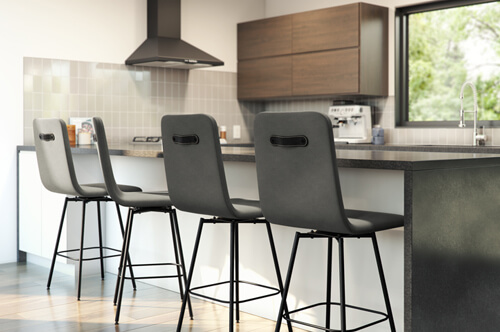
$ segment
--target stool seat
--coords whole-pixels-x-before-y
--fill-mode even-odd
[[[104,126],[102,119],[94,116],[93,121],[97,139],[97,148],[106,186],[111,197],[119,204],[129,208],[126,228],[115,290],[114,303],[117,306],[115,316],[115,323],[118,324],[120,316],[124,287],[124,279],[130,279],[126,275],[126,267],[174,267],[176,272],[168,274],[156,275],[150,275],[138,277],[131,276],[130,278],[141,279],[176,278],[178,281],[180,297],[188,302],[189,307],[189,311],[192,315],[192,309],[189,296],[184,297],[184,286],[187,282],[186,277],[186,272],[179,228],[176,211],[173,207],[169,193],[165,190],[161,191],[147,192],[125,192],[116,184]],[[170,218],[170,227],[172,239],[174,262],[165,262],[161,263],[157,262],[138,264],[130,264],[129,252],[135,215],[149,212],[168,213]]]
[[[404,218],[402,215],[387,213],[369,211],[345,209],[345,213],[347,218],[351,225],[352,234],[365,234],[393,228],[402,227],[404,224]]]
[[[78,301],[81,295],[82,263],[89,260],[100,259],[101,271],[101,278],[104,279],[104,258],[118,257],[119,250],[103,246],[100,207],[100,203],[112,201],[109,197],[106,185],[102,183],[79,184],[73,162],[66,124],[60,119],[44,119],[38,118],[33,120],[35,147],[40,177],[45,188],[51,192],[66,195],[57,237],[46,289],[50,288],[57,256],[79,262],[77,297]],[[68,202],[77,202],[82,203],[82,215],[80,241],[80,249],[59,250],[59,245],[63,229]],[[84,241],[86,218],[86,205],[90,202],[97,202],[99,247],[84,246]],[[141,188],[128,185],[117,185],[125,192],[141,192]],[[99,257],[83,258],[83,251],[99,249]],[[119,206],[115,201],[120,229],[123,237],[124,231]],[[79,251],[79,258],[72,257],[68,254]],[[104,249],[116,253],[106,255]],[[135,281],[132,277],[132,284],[135,289]],[[130,274],[133,275],[132,268]]]
[[[255,200],[251,200],[238,198],[232,198],[230,200],[239,219],[254,219],[263,217],[262,210],[261,210],[259,201]]]
[[[211,116],[204,114],[187,114],[185,115],[165,115],[162,119],[162,132],[165,169],[169,191],[174,205],[180,210],[198,214],[215,216],[211,218],[201,218],[195,242],[187,284],[177,327],[177,332],[181,331],[188,293],[213,301],[229,305],[229,321],[228,332],[234,331],[234,321],[239,322],[240,313],[239,304],[281,294],[283,287],[273,238],[269,222],[262,218],[263,214],[258,200],[230,197],[223,164],[217,123]],[[241,224],[248,228],[258,224],[265,224],[277,279],[278,287],[274,287],[241,280],[239,272],[239,229]],[[191,285],[197,255],[204,227],[213,224],[229,225],[229,265],[229,280],[193,287]],[[196,291],[204,288],[228,286],[229,290],[229,300],[210,296]],[[239,287],[240,283],[258,287],[265,290],[265,294],[244,299],[240,298]],[[258,238],[255,245],[262,246],[263,239]]]
[[[120,205],[128,207],[139,207],[143,208],[165,206],[163,207],[172,206],[172,203],[169,195],[167,191],[163,192],[122,192],[120,195]]]
[[[106,187],[104,183],[92,183],[88,184],[82,184],[80,185],[81,191],[81,195],[79,196],[92,197],[97,197],[108,196],[108,193]],[[129,192],[140,192],[143,190],[139,187],[128,185],[124,185],[120,184],[118,185],[122,191]]]
[[[325,331],[354,332],[387,321],[391,331],[395,332],[395,326],[386,283],[375,233],[381,231],[403,226],[405,218],[401,215],[353,209],[344,209],[331,120],[326,114],[315,112],[265,112],[257,114],[255,122],[255,153],[260,201],[264,217],[272,223],[311,230],[307,232],[296,232],[279,312],[274,332],[280,331],[281,319]],[[346,302],[345,287],[344,239],[371,238],[385,304],[386,312],[351,305]],[[286,299],[289,290],[300,241],[308,241],[313,239],[326,240],[327,253],[326,270],[326,294],[324,301],[287,311]],[[339,284],[338,301],[332,301],[332,274],[333,240],[337,240],[338,246]],[[348,328],[347,319],[347,308],[373,316],[370,322],[353,328]],[[296,319],[299,312],[325,308],[324,325],[320,326],[309,321]],[[339,307],[339,329],[332,329],[331,324],[332,307]],[[296,303],[304,302],[299,298],[295,298]],[[310,313],[309,317],[316,316]]]

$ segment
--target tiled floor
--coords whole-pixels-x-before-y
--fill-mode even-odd
[[[175,331],[181,302],[179,294],[142,283],[138,284],[137,294],[127,293],[127,303],[123,302],[120,324],[115,327],[114,320],[115,309],[112,303],[115,282],[115,276],[110,274],[103,282],[98,275],[84,278],[85,287],[83,289],[81,302],[76,300],[74,279],[70,276],[55,273],[51,289],[47,290],[45,285],[49,269],[30,264],[11,264],[0,265],[0,331],[50,332],[55,331],[138,331],[142,332]],[[193,299],[193,308],[196,318],[192,321],[186,316],[182,331],[228,331],[228,311],[225,307],[203,301]],[[236,325],[235,332],[264,332],[274,331],[274,322],[251,315],[242,313],[240,323]],[[298,332],[303,330],[293,328]]]

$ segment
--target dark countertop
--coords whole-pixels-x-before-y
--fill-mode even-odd
[[[444,146],[419,146],[387,145],[355,144],[338,144],[336,148],[337,159],[339,167],[403,170],[417,170],[475,166],[500,165],[500,147]],[[109,148],[111,155],[117,155],[139,157],[162,158],[161,146],[157,144],[148,145],[144,144],[121,144],[115,145],[111,144]],[[222,146],[223,161],[250,162],[255,162],[254,148],[245,143],[241,146],[235,145]],[[76,154],[97,154],[95,145],[72,147],[72,152]],[[18,151],[34,151],[34,146],[18,146]]]
[[[374,145],[367,143],[365,144],[337,144],[336,146],[337,150],[373,150],[396,151],[407,151],[430,152],[443,152],[447,153],[451,152],[462,153],[500,154],[500,146],[483,146],[461,145],[400,145],[396,144]]]

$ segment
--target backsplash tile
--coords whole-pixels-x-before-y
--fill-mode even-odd
[[[32,124],[33,119],[39,117],[58,117],[68,122],[70,117],[85,117],[100,116],[105,123],[110,143],[130,142],[133,136],[160,136],[160,119],[164,114],[179,113],[204,113],[212,115],[219,124],[227,126],[227,135],[229,143],[240,143],[253,142],[253,124],[256,114],[263,111],[318,111],[326,114],[334,98],[256,102],[241,102],[237,100],[237,74],[232,72],[194,70],[190,71],[177,69],[133,66],[119,64],[99,63],[25,57],[24,62],[24,144],[33,145]],[[354,102],[373,106],[373,122],[385,128],[385,143],[394,144],[472,145],[472,128],[407,128],[395,127],[395,98],[391,96],[386,98],[371,98],[349,97]],[[487,145],[500,145],[500,128],[486,128]],[[241,140],[232,140],[233,125],[241,125]]]
[[[167,68],[137,67],[114,64],[35,58],[25,57],[24,62],[24,144],[33,145],[32,128],[33,119],[39,117],[58,117],[68,122],[70,117],[87,117],[98,116],[104,119],[110,143],[130,142],[133,136],[160,136],[160,119],[164,114],[179,113],[204,113],[212,115],[220,125],[227,125],[228,141],[232,142],[232,125],[241,125],[241,139],[233,142],[249,142],[253,140],[253,122],[255,115],[263,110],[263,104],[239,102],[236,97],[236,73],[226,72],[195,70],[191,71]]]
[[[385,142],[391,144],[432,145],[472,145],[472,128],[458,128],[458,116],[457,119],[457,128],[415,128],[395,127],[395,99],[392,95],[386,98],[372,98],[350,97],[348,99],[360,104],[373,106],[373,123],[381,125],[384,129],[385,135]],[[266,102],[263,108],[267,111],[315,111],[327,114],[328,110],[334,99],[328,99],[277,101]],[[500,128],[486,128],[485,133],[487,137],[486,145],[500,145]]]

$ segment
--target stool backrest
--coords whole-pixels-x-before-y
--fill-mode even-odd
[[[203,114],[187,114],[185,115],[167,115],[163,116],[161,124],[165,167],[168,189],[173,205],[180,210],[196,213],[229,218],[235,217],[234,209],[230,201],[222,159],[217,123],[211,116]]]
[[[74,196],[79,196],[81,191],[76,177],[66,125],[64,121],[59,119],[44,119],[38,118],[33,120],[34,137],[36,154],[41,181],[47,190],[57,193]]]
[[[126,205],[122,198],[123,194],[122,190],[119,187],[116,182],[113,171],[109,151],[106,135],[105,128],[102,119],[98,117],[93,117],[93,124],[95,132],[96,137],[98,154],[105,183],[107,191],[110,197],[117,203],[121,205]]]
[[[350,224],[345,215],[338,173],[331,121],[326,115],[314,112],[307,112],[279,113],[265,112],[257,115],[255,122],[255,148],[259,193],[262,210],[265,218],[272,223],[302,228],[339,233],[351,233]]]

